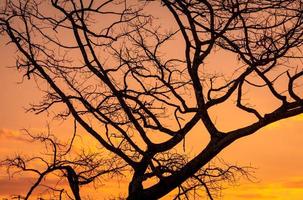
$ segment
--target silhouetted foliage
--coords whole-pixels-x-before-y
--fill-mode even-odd
[[[47,111],[60,104],[65,105],[65,110],[57,113],[57,117],[64,119],[71,117],[106,150],[119,157],[131,172],[127,199],[158,199],[177,188],[177,198],[193,199],[189,194],[203,187],[210,199],[214,199],[213,193],[221,188],[217,181],[233,180],[237,173],[247,175],[244,169],[233,165],[222,168],[208,164],[218,153],[238,139],[247,136],[276,121],[301,114],[303,110],[302,95],[298,89],[303,75],[302,67],[297,65],[301,58],[301,48],[303,31],[302,2],[298,0],[164,0],[160,2],[116,0],[101,1],[63,0],[5,0],[0,15],[0,30],[2,35],[8,37],[10,45],[15,45],[18,53],[17,67],[29,79],[33,78],[40,83],[48,83],[44,90],[45,95],[40,103],[32,106],[30,110],[38,114]],[[35,136],[32,138],[51,142],[54,159],[53,163],[46,162],[48,166],[44,172],[37,171],[40,177],[56,168],[69,180],[75,199],[81,199],[77,192],[83,178],[78,174],[101,167],[89,162],[90,156],[68,163],[56,149],[58,145],[52,137]],[[232,102],[232,106],[247,114],[250,120],[243,126],[230,130],[221,130],[215,122],[215,117],[209,113],[218,106],[227,106],[226,102]],[[201,145],[199,153],[192,155],[180,151],[187,135],[192,134],[193,128],[202,126],[206,129],[197,134],[197,141],[201,140],[199,135],[208,132],[210,140],[206,146]],[[209,66],[209,60],[219,52],[227,52],[235,56],[234,67],[227,69],[222,66]],[[254,107],[255,100],[260,96],[259,89],[272,99],[275,109],[269,110],[264,106]],[[160,10],[169,13],[171,27],[160,26],[163,19],[155,17],[155,10],[150,10],[150,5],[158,6]],[[21,159],[17,161],[13,159],[5,162],[25,170],[25,160]],[[83,171],[74,170],[79,162],[85,162]],[[99,172],[93,172],[87,179],[99,176]],[[126,167],[123,164],[114,168],[115,171]],[[157,180],[146,186],[142,185],[150,180]],[[245,97],[246,90],[251,92],[250,98]],[[105,171],[113,170],[109,166]]]

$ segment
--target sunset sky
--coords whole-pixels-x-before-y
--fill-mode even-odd
[[[303,114],[295,117],[277,122],[257,132],[257,133],[237,141],[220,153],[219,157],[230,163],[242,166],[249,166],[253,167],[255,172],[251,181],[243,179],[233,185],[226,185],[221,196],[217,199],[228,200],[302,200],[303,194]],[[40,151],[41,146],[29,143],[24,140],[24,136],[21,130],[24,128],[37,131],[44,130],[47,124],[51,123],[55,132],[64,135],[68,135],[72,131],[71,124],[59,122],[48,117],[46,113],[38,115],[29,112],[25,114],[25,110],[31,103],[38,102],[41,95],[34,81],[26,78],[22,81],[22,74],[18,72],[15,68],[8,68],[14,66],[16,56],[15,51],[12,45],[7,45],[5,40],[0,37],[0,160],[18,154],[27,154],[33,151]],[[0,169],[0,199],[9,196],[13,194],[24,193],[33,179],[30,175],[16,176],[11,180],[9,180],[4,168]],[[98,190],[91,189],[83,192],[86,193],[95,194],[100,199],[108,198],[114,193],[127,194],[126,180],[114,180],[106,183]],[[241,121],[238,117],[237,113],[233,113],[232,117],[219,119],[218,124],[222,123],[222,127],[236,127],[240,125]],[[214,62],[223,63],[233,62],[229,55],[216,57]],[[199,140],[189,137],[187,142],[190,149],[199,144]],[[215,115],[229,116],[232,110],[223,110],[217,109]],[[271,102],[265,97],[263,100],[265,106],[270,106]],[[83,139],[91,140],[88,137]]]

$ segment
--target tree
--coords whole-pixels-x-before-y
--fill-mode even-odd
[[[0,33],[10,39],[10,44],[15,45],[18,53],[17,68],[23,71],[26,77],[47,83],[41,103],[32,106],[31,111],[39,114],[62,104],[66,107],[62,112],[57,112],[57,116],[65,119],[71,117],[108,151],[119,157],[131,171],[132,179],[129,184],[129,193],[127,199],[159,199],[178,187],[181,195],[196,187],[204,187],[212,200],[208,178],[214,181],[215,177],[223,177],[224,172],[238,171],[242,169],[234,166],[226,169],[207,167],[208,163],[220,152],[235,141],[249,135],[270,124],[280,120],[301,114],[303,110],[303,97],[299,89],[303,74],[302,67],[297,65],[301,58],[301,50],[303,30],[302,2],[298,0],[223,0],[219,1],[205,0],[162,0],[159,7],[172,15],[170,29],[161,28],[161,20],[150,15],[149,5],[156,2],[111,0],[105,1],[60,0],[42,1],[28,0],[24,1],[6,0],[0,15]],[[252,119],[243,126],[225,131],[219,129],[209,111],[219,105],[223,106],[232,101],[233,105]],[[177,150],[184,142],[186,136],[192,133],[192,129],[202,124],[207,131],[210,139],[205,147],[201,145],[201,151],[195,156],[183,155]],[[209,58],[219,51],[230,52],[236,59],[237,66],[229,70],[230,74],[214,73],[222,68],[208,67]],[[259,88],[271,97],[276,109],[268,111],[265,107],[253,106]],[[183,49],[174,54],[168,51],[171,44],[174,48]],[[142,186],[147,180],[157,180],[148,186]],[[248,99],[244,98],[246,91],[253,95]]]

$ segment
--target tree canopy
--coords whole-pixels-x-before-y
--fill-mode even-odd
[[[91,183],[105,173],[118,173],[125,169],[129,170],[132,177],[129,185],[127,199],[159,199],[179,187],[175,198],[190,198],[189,193],[202,187],[211,200],[216,189],[215,181],[230,180],[238,173],[245,175],[243,168],[235,166],[220,167],[208,165],[222,150],[240,138],[253,134],[265,126],[280,120],[301,114],[303,110],[303,100],[302,87],[303,69],[301,64],[303,31],[302,2],[298,0],[174,0],[150,1],[120,0],[95,1],[70,0],[2,0],[0,14],[0,34],[16,47],[18,57],[15,66],[29,79],[33,79],[40,83],[46,83],[41,101],[31,107],[30,111],[38,114],[56,108],[56,116],[62,119],[74,118],[75,130],[78,124],[113,156],[109,159],[96,160],[93,154],[69,161],[66,156],[73,147],[72,141],[64,150],[59,148],[63,145],[49,134],[36,136],[29,133],[32,139],[48,143],[52,149],[52,161],[44,161],[47,167],[41,171],[26,167],[28,162],[22,158],[8,159],[4,163],[9,166],[31,171],[38,174],[39,178],[25,197],[27,199],[45,176],[56,171],[62,172],[61,176],[67,178],[74,199],[81,199],[80,186]],[[246,120],[243,126],[227,130],[219,127],[211,111],[219,107],[232,106],[242,112]],[[193,156],[179,150],[185,143],[186,136],[192,133],[196,126],[204,126],[196,135],[197,141],[201,140],[200,135],[210,135],[207,146],[201,144],[199,152]],[[234,58],[231,64],[224,63],[220,65],[211,63],[222,52],[226,52]],[[261,96],[270,98],[274,105],[274,109],[269,110],[263,105],[254,106]],[[157,18],[155,8],[167,13],[168,19]],[[230,117],[235,117],[235,126],[240,119],[230,113]],[[143,183],[153,180],[147,187]]]

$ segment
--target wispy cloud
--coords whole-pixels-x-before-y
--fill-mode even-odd
[[[277,181],[273,181],[265,183],[255,183],[242,184],[238,187],[228,188],[224,191],[223,190],[224,198],[221,199],[224,200],[279,200],[301,200],[303,195],[303,177],[290,177],[285,180]]]
[[[0,200],[2,196],[3,197],[10,197],[18,195],[24,196],[29,190],[32,185],[37,181],[37,177],[32,177],[28,176],[24,177],[16,176],[13,178],[8,178],[8,176],[2,176],[4,177],[0,177]],[[43,185],[54,186],[66,188],[67,186],[67,182],[63,180],[59,182],[58,183],[59,179],[49,177],[49,178],[43,180]],[[35,194],[38,194],[44,191],[45,187],[39,187],[34,191],[38,192]]]
[[[34,177],[26,177],[18,178],[8,179],[8,177],[4,177],[0,178],[0,195],[20,195],[25,193],[33,182],[36,180]]]
[[[25,139],[25,134],[17,130],[12,130],[1,128],[0,129],[0,139],[10,140],[25,141],[23,142],[27,141],[29,141]]]
[[[283,183],[283,187],[288,188],[298,188],[303,190],[303,176],[302,178],[297,180],[293,180]]]
[[[238,199],[251,199],[255,200],[268,199],[274,199],[277,197],[273,195],[259,194],[253,194],[247,193],[249,194],[242,194],[236,195],[234,196]],[[253,191],[256,192],[258,191]]]

